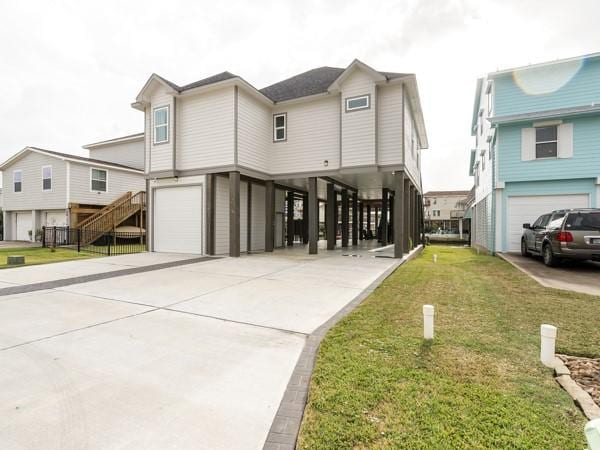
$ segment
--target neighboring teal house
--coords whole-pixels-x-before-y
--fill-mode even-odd
[[[475,149],[471,150],[470,170],[475,179],[475,199],[472,210],[473,245],[492,252],[519,251],[523,223],[533,223],[538,216],[555,209],[589,207],[600,207],[600,53],[495,72],[478,80],[471,131],[475,139]]]

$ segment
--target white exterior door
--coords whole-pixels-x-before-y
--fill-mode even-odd
[[[542,215],[558,209],[581,208],[585,208],[589,207],[589,194],[572,194],[570,195],[551,195],[529,196],[520,196],[508,197],[507,214],[507,233],[508,251],[515,252],[520,250],[520,244],[523,230],[522,226],[525,222],[532,224],[538,217]]]
[[[17,212],[15,217],[16,219],[16,240],[23,241],[27,241],[31,240],[29,233],[30,230],[32,230],[32,212]]]
[[[154,252],[164,252],[201,254],[203,250],[203,216],[204,212],[203,201],[203,188],[199,186],[183,186],[154,189],[153,224]]]

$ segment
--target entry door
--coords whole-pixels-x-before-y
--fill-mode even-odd
[[[154,251],[161,252],[201,254],[203,249],[202,243],[203,239],[203,193],[202,186],[180,186],[155,189],[154,194],[153,216],[154,220],[153,234],[154,240]]]
[[[16,215],[16,240],[23,241],[27,241],[31,239],[29,232],[32,228],[32,212],[17,212]]]

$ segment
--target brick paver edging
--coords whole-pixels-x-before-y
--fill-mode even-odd
[[[307,337],[307,340],[293,371],[277,412],[262,450],[294,450],[308,397],[310,381],[320,343],[328,331],[339,321],[353,310],[367,297],[390,275],[400,266],[419,255],[424,248],[419,245],[404,259],[398,261],[388,269],[349,303]]]
[[[31,292],[62,287],[71,285],[111,278],[146,272],[168,268],[202,262],[217,259],[221,259],[216,257],[199,257],[194,258],[149,265],[87,275],[36,283],[22,285],[18,285],[0,289],[0,296],[4,296]]]

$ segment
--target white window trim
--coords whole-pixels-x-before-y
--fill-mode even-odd
[[[535,160],[539,160],[558,159],[559,149],[559,138],[558,133],[559,135],[558,125],[552,124],[550,125],[546,125],[542,126],[534,127],[535,131],[535,143],[534,152]],[[557,136],[555,140],[545,141],[537,141],[537,128],[541,128],[552,127],[552,126],[556,127],[556,136]],[[556,156],[540,157],[537,156],[537,144],[545,144],[547,143],[556,143]]]
[[[12,188],[13,193],[17,194],[21,194],[23,191],[23,176],[21,168],[13,171],[13,181]],[[15,180],[15,176],[18,172],[20,175],[21,190],[20,191],[16,191],[15,189],[15,185],[16,181]]]
[[[346,98],[345,101],[345,110],[346,112],[350,112],[368,109],[371,107],[370,96],[370,94],[365,94],[367,95],[363,95],[352,97]],[[351,101],[365,98],[367,102],[365,106],[354,107],[350,107],[349,104]]]
[[[170,108],[169,104],[164,106],[161,106],[153,109],[152,119],[153,129],[153,145],[165,144],[169,142],[170,136]],[[156,113],[163,110],[167,110],[167,119],[165,124],[156,125]],[[166,140],[157,141],[157,135],[156,131],[158,127],[166,127]]]
[[[90,192],[95,193],[108,193],[109,189],[109,183],[108,185],[109,180],[108,171],[109,170],[101,168],[97,167],[90,167]],[[94,190],[92,184],[93,186],[92,180],[93,182],[93,170],[95,170],[102,171],[106,173],[106,188],[104,191],[98,190]],[[96,180],[99,181],[101,180]]]
[[[53,169],[52,165],[45,165],[47,166],[42,166],[41,170],[42,172],[42,192],[52,192],[54,187],[53,180]],[[45,181],[44,174],[44,169],[46,169],[49,168],[50,170],[50,189],[45,189],[44,186],[44,179]]]
[[[273,115],[273,142],[283,142],[287,140],[287,113],[279,113]],[[279,127],[276,126],[276,121],[278,117],[283,117],[284,119],[284,125]],[[277,131],[279,130],[283,130],[284,134],[283,138],[277,138]]]

